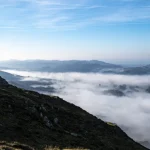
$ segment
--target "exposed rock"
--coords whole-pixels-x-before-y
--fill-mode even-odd
[[[58,118],[55,118],[54,121],[55,124],[58,124],[58,120],[59,122]]]
[[[51,122],[50,121],[46,115],[44,118],[44,121],[47,127],[51,128],[53,126]]]
[[[73,133],[71,133],[71,135],[77,137],[78,135],[79,134]]]
[[[46,112],[47,111],[45,107],[44,106],[43,104],[41,107],[41,111],[42,110]]]
[[[40,116],[42,119],[43,117],[43,115],[41,111]]]

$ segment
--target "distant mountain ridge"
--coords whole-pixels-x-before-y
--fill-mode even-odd
[[[146,66],[139,67],[125,68],[123,72],[125,74],[138,75],[150,74],[150,65],[146,65]]]
[[[14,61],[6,61],[0,62],[0,67],[2,68],[17,69],[21,70],[36,71],[59,72],[98,72],[102,70],[103,69],[112,69],[121,68],[121,66],[107,63],[101,61],[95,60],[88,61],[80,60],[71,60],[67,61],[49,60],[32,60],[22,61],[18,61],[12,60]]]
[[[145,75],[150,74],[150,65],[143,66],[137,67],[124,67],[120,65],[117,65],[96,60],[67,60],[63,61],[57,60],[26,60],[24,61],[12,60],[10,61],[0,61],[0,69],[3,70],[13,69],[27,71],[49,72],[60,73],[72,72],[87,73],[101,73],[114,74],[141,75]]]

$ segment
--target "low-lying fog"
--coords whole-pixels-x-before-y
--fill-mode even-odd
[[[23,80],[26,81],[39,81],[44,83],[36,84],[32,85],[33,88],[40,87],[44,88],[48,88],[48,89],[43,91],[48,94],[49,92],[49,87],[53,87],[55,90],[54,95],[57,95],[61,97],[65,100],[69,102],[73,103],[81,107],[89,112],[106,121],[115,123],[119,126],[131,137],[135,140],[142,143],[147,144],[146,142],[150,142],[150,108],[150,76],[135,76],[117,75],[95,74],[68,73],[51,73],[29,72],[23,72],[19,71],[7,70],[7,72],[23,76],[25,76]],[[51,83],[49,79],[53,79]]]

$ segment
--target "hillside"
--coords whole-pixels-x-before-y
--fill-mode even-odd
[[[117,65],[96,60],[70,60],[66,61],[52,60],[26,60],[24,61],[12,60],[10,61],[0,61],[0,69],[5,70],[13,69],[16,70],[32,71],[45,72],[62,73],[71,72],[90,73],[96,73],[115,74],[136,75],[145,75],[150,74],[150,65],[143,66],[137,67],[124,67],[120,65]]]
[[[15,75],[2,71],[0,71],[0,75],[1,77],[6,79],[8,81],[17,81],[22,77]]]
[[[135,142],[131,139],[118,127],[114,124],[110,123],[106,123],[101,120],[96,118],[80,108],[72,104],[66,102],[59,97],[49,96],[43,95],[35,92],[23,90],[8,84],[4,79],[0,78],[0,142],[0,149],[19,149],[28,150],[37,149],[41,150],[47,147],[57,147],[61,149],[68,148],[81,148],[95,150],[145,150],[147,149]]]
[[[122,73],[124,74],[135,75],[145,75],[150,74],[150,65],[145,65],[147,66],[137,67],[129,68],[125,68]]]

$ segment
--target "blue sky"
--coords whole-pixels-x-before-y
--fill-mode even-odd
[[[97,59],[107,61],[120,62],[131,61],[135,62],[148,61],[150,60],[150,0],[0,0],[0,50],[2,55],[0,57],[1,60],[10,59],[72,59]]]

